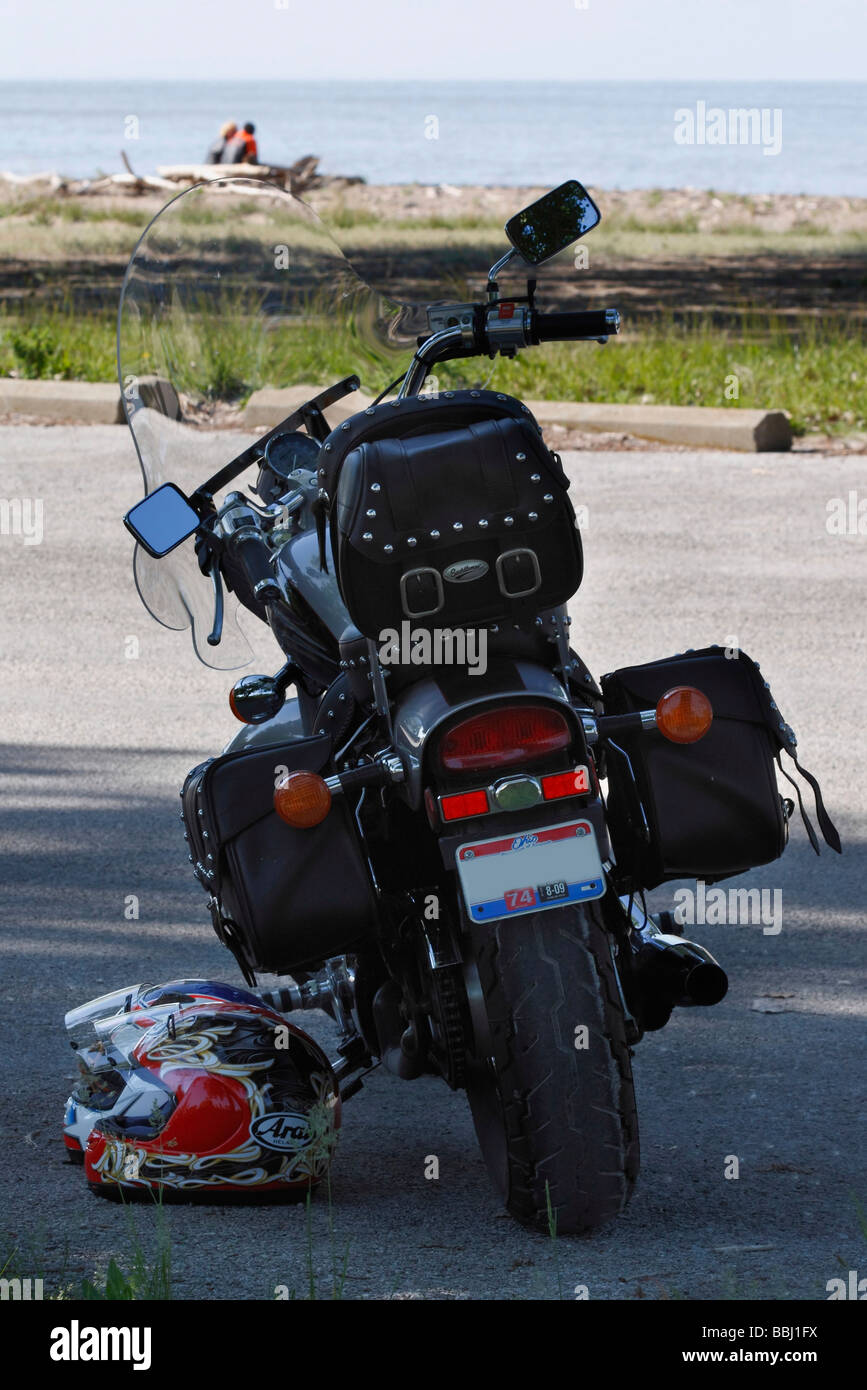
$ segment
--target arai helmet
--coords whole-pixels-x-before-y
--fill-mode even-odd
[[[118,991],[68,1014],[66,1020],[82,1077],[67,1105],[64,1138],[68,1148],[83,1151],[86,1176],[91,1189],[107,1196],[160,1190],[167,1197],[301,1195],[320,1180],[329,1166],[340,1122],[339,1089],[331,1066],[316,1042],[249,991],[203,981],[178,981],[154,989]]]

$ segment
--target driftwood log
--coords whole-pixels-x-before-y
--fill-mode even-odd
[[[277,184],[294,194],[299,194],[334,183],[349,184],[362,183],[363,179],[355,177],[326,176],[318,171],[319,157],[310,155],[300,159],[290,166],[282,166],[271,164],[243,164],[227,165],[193,164],[158,167],[158,174],[163,178],[177,184],[216,180],[237,177]]]
[[[100,175],[86,179],[73,179],[51,172],[23,175],[0,172],[0,183],[5,183],[15,190],[55,194],[61,196],[84,196],[113,193],[138,196],[148,193],[176,192],[181,186],[240,177],[255,182],[275,184],[297,195],[328,186],[347,186],[364,182],[363,178],[323,175],[318,170],[319,157],[308,155],[289,166],[266,164],[238,164],[232,165],[190,164],[159,167],[156,175],[139,175],[133,169],[124,150],[120,154],[126,172]],[[227,183],[227,191],[239,191]]]

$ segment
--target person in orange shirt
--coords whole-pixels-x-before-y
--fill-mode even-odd
[[[246,143],[246,147],[245,162],[254,164],[258,162],[258,149],[255,137],[255,125],[251,122],[246,122],[241,133],[245,139]]]
[[[258,151],[255,136],[255,125],[251,122],[247,122],[234,136],[228,143],[221,162],[230,163],[241,163],[258,164]]]

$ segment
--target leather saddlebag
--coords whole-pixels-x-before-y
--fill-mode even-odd
[[[530,624],[536,614],[565,602],[579,588],[583,571],[582,549],[560,459],[547,448],[530,414],[468,415],[455,422],[456,410],[442,401],[437,415],[427,408],[422,431],[418,408],[400,417],[412,432],[362,438],[341,457],[339,471],[329,464],[331,534],[339,587],[353,622],[365,636],[374,638],[408,620],[415,628],[474,627],[507,621]]]
[[[784,720],[757,665],[742,651],[729,658],[724,648],[714,647],[655,662],[616,670],[601,681],[606,715],[653,709],[663,694],[677,685],[693,685],[709,697],[714,723],[702,739],[693,744],[677,745],[655,732],[619,735],[607,752],[609,826],[617,861],[617,878],[624,889],[652,888],[664,881],[685,878],[714,882],[779,858],[788,842],[788,809],[777,788],[777,769],[795,788],[811,844],[818,854],[818,840],[805,814],[799,787],[782,768],[781,753],[785,751],[814,790],[818,823],[827,844],[840,853],[840,839],[825,810],[817,782],[796,760],[796,736]]]
[[[298,830],[285,823],[274,811],[273,798],[276,783],[289,772],[305,769],[328,775],[332,741],[325,735],[230,752],[200,765],[187,774],[182,793],[183,818],[195,875],[207,892],[216,934],[232,950],[249,982],[257,971],[284,973],[323,962],[329,956],[343,953],[377,921],[375,896],[348,797],[334,797],[328,816],[316,827]]]

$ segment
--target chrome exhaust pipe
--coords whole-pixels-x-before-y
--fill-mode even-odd
[[[711,1006],[720,1002],[727,994],[728,980],[726,973],[706,948],[683,937],[663,932],[656,921],[634,905],[631,913],[633,933],[633,969],[643,997],[646,1029],[652,1031],[665,1025],[674,1007]]]
[[[257,991],[264,1004],[280,1013],[319,1009],[329,1014],[341,1030],[336,1055],[328,1059],[339,1084],[341,1100],[346,1100],[363,1086],[362,1078],[346,1079],[361,1066],[368,1066],[371,1062],[358,1018],[355,1001],[355,967],[353,959],[342,956],[328,959],[321,969],[300,982],[287,975],[277,989],[261,989]]]
[[[257,991],[265,1004],[279,1012],[319,1009],[328,1013],[347,1035],[358,1030],[352,1013],[355,1006],[355,968],[346,957],[333,957],[326,961],[326,965],[300,983],[288,975],[277,989],[261,989]]]

